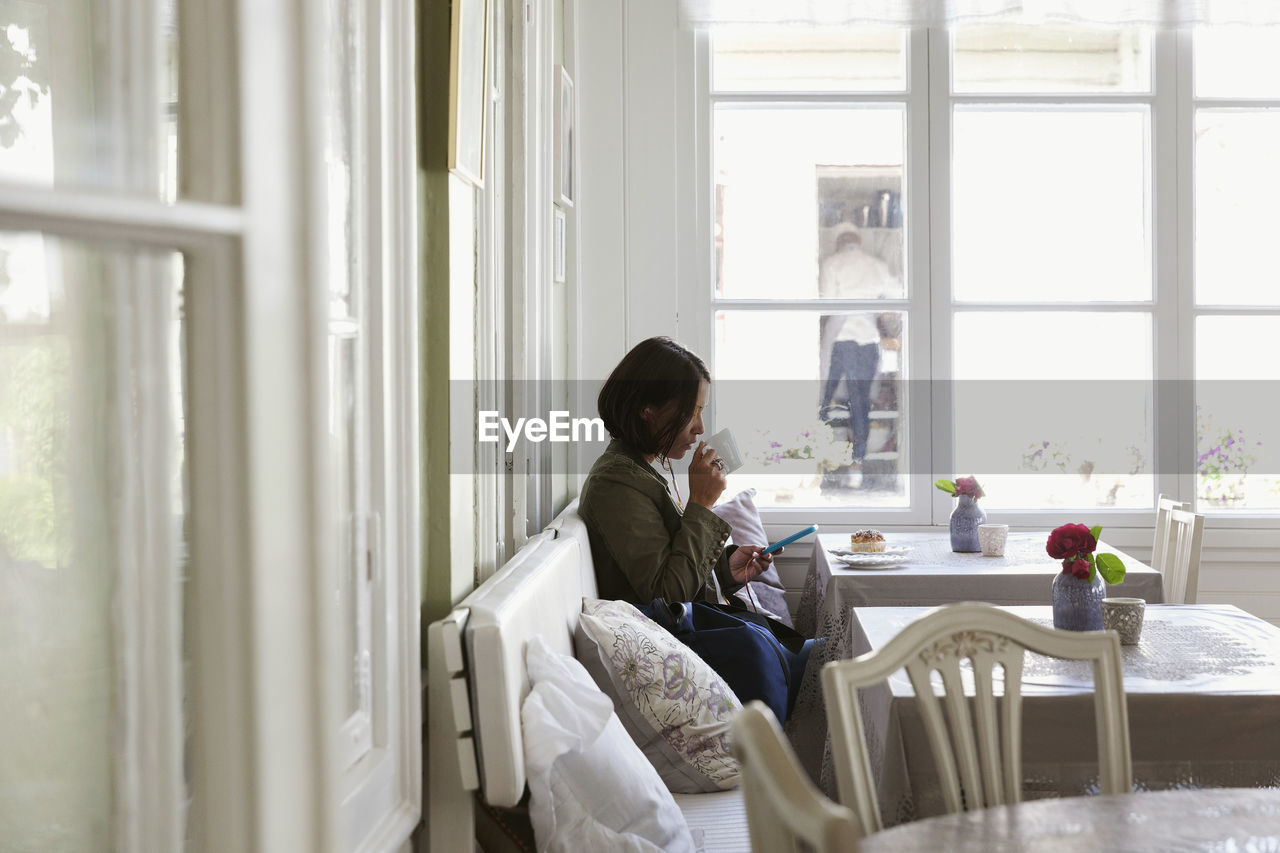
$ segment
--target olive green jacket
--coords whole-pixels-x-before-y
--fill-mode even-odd
[[[735,546],[725,547],[731,525],[701,505],[688,504],[683,513],[670,495],[668,483],[642,456],[615,439],[592,467],[581,492],[578,510],[588,530],[599,595],[605,599],[622,599],[643,606],[659,596],[671,602],[698,600],[718,602],[712,572],[727,596],[743,586],[730,575],[727,558]]]

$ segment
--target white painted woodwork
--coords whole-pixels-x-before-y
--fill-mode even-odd
[[[1165,545],[1164,566],[1162,570],[1166,599],[1170,603],[1197,603],[1204,516],[1187,511],[1174,509],[1169,512],[1169,528]]]
[[[1190,504],[1160,494],[1157,499],[1153,541],[1152,545],[1150,563],[1151,567],[1164,574],[1168,555],[1169,538],[1172,510],[1190,511]],[[1179,603],[1168,597],[1166,587],[1166,599],[1172,603]]]
[[[1128,722],[1118,635],[1113,632],[1064,632],[1028,621],[992,605],[966,602],[941,606],[916,620],[883,646],[853,660],[830,662],[821,673],[841,803],[855,810],[865,835],[883,830],[857,689],[883,682],[902,668],[908,673],[938,774],[947,813],[1019,802],[1022,794],[1021,679],[1025,651],[1066,659],[1090,661],[1093,667],[1095,716],[1102,793],[1127,793],[1133,788]],[[973,690],[972,713],[961,672],[964,661],[971,663]],[[1002,693],[994,693],[996,666],[1002,667]],[[935,690],[934,676],[941,676],[942,695]]]
[[[834,853],[855,850],[861,833],[850,809],[829,801],[817,788],[801,766],[768,706],[756,699],[748,704],[733,718],[733,750],[741,766],[743,795],[753,850],[792,850],[800,840],[817,853]]]
[[[419,380],[416,152],[414,5],[406,0],[371,0],[366,5],[362,32],[367,98],[357,113],[365,118],[351,131],[363,135],[363,148],[368,153],[362,199],[366,240],[370,338],[370,418],[369,471],[373,512],[366,520],[363,584],[367,588],[370,653],[368,671],[360,673],[368,685],[367,731],[352,729],[369,744],[357,763],[345,770],[340,781],[342,849],[356,851],[384,851],[405,845],[419,821],[422,805],[422,714],[420,684],[420,593]],[[339,670],[349,675],[349,663]]]
[[[428,738],[426,746],[429,755],[437,756],[427,780],[427,797],[432,815],[452,815],[452,820],[428,820],[428,851],[467,850],[473,845],[474,823],[473,792],[479,788],[479,778],[475,760],[475,746],[471,737],[472,723],[463,656],[463,633],[466,627],[467,608],[457,608],[449,616],[429,626],[427,636],[427,668],[433,673],[443,673],[442,677],[432,676],[427,682],[428,704]],[[456,761],[446,756],[457,755]]]

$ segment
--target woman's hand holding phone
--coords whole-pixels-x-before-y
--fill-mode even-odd
[[[761,545],[739,545],[729,558],[729,567],[731,575],[736,581],[745,584],[757,578],[770,567],[773,561],[773,555],[765,552]]]

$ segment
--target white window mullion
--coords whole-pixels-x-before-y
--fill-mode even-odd
[[[317,5],[276,0],[238,3],[239,97],[242,103],[242,196],[246,217],[243,272],[245,388],[242,425],[247,437],[246,454],[237,463],[248,491],[250,633],[254,644],[249,699],[254,730],[253,749],[256,846],[264,850],[331,851],[340,847],[334,809],[340,775],[335,734],[338,724],[337,624],[328,601],[334,555],[325,547],[329,493],[324,448],[326,293],[315,283],[325,280],[327,238],[326,171],[318,140],[324,132],[321,86],[325,66],[323,13]]]
[[[953,428],[952,314],[951,243],[951,192],[952,106],[950,95],[950,43],[945,30],[931,30],[926,33],[928,48],[929,160],[927,212],[929,219],[928,284],[930,296],[929,335],[931,348],[929,377],[931,424],[926,436],[932,455],[930,471],[945,479],[954,479],[955,443]],[[952,508],[950,497],[930,486],[932,524],[944,524]]]
[[[0,228],[7,230],[46,231],[93,241],[114,241],[165,247],[182,247],[220,245],[222,238],[238,236],[244,228],[243,214],[238,207],[187,201],[168,204],[149,198],[111,196],[102,193],[59,189],[55,192],[42,188],[9,184],[3,187],[4,203],[0,210]]]
[[[184,735],[181,586],[177,523],[181,484],[174,481],[175,430],[170,368],[175,266],[170,255],[136,250],[101,262],[98,294],[105,324],[102,368],[108,395],[105,446],[114,457],[109,474],[118,592],[114,604],[117,675],[117,841],[123,849],[179,849],[185,836]],[[128,0],[99,5],[93,15],[118,49],[103,52],[91,72],[94,80],[105,79],[96,113],[108,156],[81,165],[107,174],[110,186],[154,200],[167,182],[162,129],[167,50],[159,0]],[[67,202],[52,193],[43,199],[54,205]],[[137,233],[131,228],[120,236],[133,243]],[[117,199],[107,196],[102,205],[109,208]],[[147,213],[160,217],[152,201]],[[73,272],[67,284],[78,285]]]
[[[678,339],[695,352],[706,354],[709,363],[715,364],[715,337],[712,333],[716,297],[712,284],[714,280],[714,224],[715,215],[711,94],[709,37],[705,29],[678,34],[678,78],[692,84],[680,87],[685,96],[677,104],[682,107],[677,123],[681,144],[677,145],[678,167],[684,178],[676,181],[679,193],[678,211],[685,219],[677,231],[682,235],[680,271],[693,277],[679,287]],[[714,404],[712,400],[712,415],[714,424]]]
[[[333,556],[323,545],[327,490],[323,461],[324,288],[314,286],[324,265],[324,171],[320,156],[320,10],[312,6],[260,1],[235,6],[234,19],[181,40],[198,58],[241,57],[232,74],[222,59],[205,66],[223,74],[215,81],[196,81],[196,91],[218,91],[239,101],[239,165],[211,172],[211,177],[239,176],[240,187],[201,186],[212,199],[243,199],[245,236],[241,253],[219,252],[191,260],[191,346],[192,542],[193,594],[199,610],[193,657],[198,676],[195,774],[200,838],[206,850],[331,850],[336,846],[337,712],[335,630],[325,599]],[[194,103],[179,133],[195,137],[219,132]]]
[[[1192,119],[1189,107],[1190,75],[1184,64],[1190,51],[1189,33],[1154,32],[1154,101],[1152,116],[1152,212],[1154,232],[1154,350],[1155,404],[1154,486],[1156,494],[1185,495],[1194,494],[1194,471],[1186,469],[1195,457],[1194,401],[1191,384],[1185,380],[1192,375],[1194,322],[1191,306],[1192,241],[1189,203],[1192,184],[1190,165]]]
[[[931,523],[933,502],[932,473],[935,463],[935,442],[930,438],[935,401],[930,392],[931,363],[937,344],[932,292],[934,277],[932,259],[934,222],[929,214],[931,186],[934,181],[931,158],[933,125],[930,104],[930,68],[929,35],[925,29],[915,29],[908,35],[908,63],[907,139],[904,194],[907,212],[905,256],[909,322],[907,380],[903,384],[909,412],[906,437],[909,449],[906,465],[911,501],[911,520],[916,523]]]
[[[198,853],[251,850],[257,817],[252,796],[254,776],[253,753],[243,746],[251,741],[253,726],[246,688],[252,677],[252,643],[248,629],[252,603],[247,570],[249,555],[243,488],[236,471],[223,462],[245,457],[247,438],[237,415],[244,403],[240,359],[231,371],[222,354],[237,351],[241,342],[239,292],[224,285],[239,274],[240,256],[233,242],[221,249],[186,254],[187,377],[187,443],[196,450],[189,459],[190,500],[188,600],[200,606],[186,608],[192,678],[188,690],[192,712],[190,752],[191,809],[188,821],[192,849]]]
[[[174,480],[174,402],[170,396],[172,289],[166,286],[176,272],[167,257],[144,256],[113,261],[105,272],[114,304],[110,365],[116,397],[109,435],[116,450],[116,472],[122,492],[115,506],[118,513],[116,564],[121,570],[117,625],[121,679],[121,779],[122,803],[121,839],[123,849],[138,849],[158,845],[167,850],[183,847],[187,790],[184,775],[184,736],[181,597],[178,515],[174,514],[182,485]]]
[[[178,177],[179,207],[190,204],[222,205],[234,222],[225,239],[187,252],[185,259],[187,423],[189,498],[187,607],[185,611],[190,681],[187,687],[191,737],[188,745],[191,806],[188,818],[189,847],[196,853],[254,850],[259,814],[254,801],[254,754],[245,746],[255,739],[249,687],[253,679],[251,624],[252,608],[246,498],[241,465],[247,450],[243,356],[236,358],[244,343],[241,244],[246,218],[240,206],[240,112],[233,92],[241,73],[236,61],[237,5],[178,0]]]
[[[1176,309],[1176,332],[1178,344],[1173,376],[1177,381],[1178,393],[1174,432],[1176,460],[1168,469],[1176,478],[1173,494],[1190,501],[1197,491],[1196,473],[1197,441],[1195,374],[1196,331],[1194,228],[1195,193],[1194,168],[1195,147],[1194,143],[1195,109],[1193,78],[1193,31],[1183,30],[1164,38],[1173,43],[1175,69],[1176,147],[1175,163],[1178,198],[1175,239],[1177,277],[1170,287]]]
[[[481,220],[488,226],[477,229],[476,356],[477,410],[498,411],[503,407],[501,385],[506,376],[504,357],[507,322],[503,283],[507,281],[506,246],[509,198],[504,141],[507,133],[506,106],[509,77],[506,50],[507,28],[501,24],[507,14],[503,3],[496,3],[490,11],[492,18],[490,27],[492,64],[490,101],[486,118],[491,129],[484,150],[484,173],[487,177],[481,192]],[[483,443],[476,447],[476,549],[477,583],[490,577],[505,561],[510,552],[501,508],[507,505],[506,455],[497,443]]]
[[[388,827],[399,837],[407,837],[418,823],[422,808],[423,713],[421,703],[420,570],[422,555],[420,521],[419,294],[417,195],[416,49],[417,43],[415,4],[409,0],[389,0],[380,18],[380,75],[383,100],[382,257],[386,339],[383,346],[388,368],[383,378],[393,403],[386,427],[386,445],[397,466],[387,475],[386,512],[383,518],[385,621],[396,654],[387,661],[389,701],[393,712],[388,721],[388,746],[399,759],[399,799],[394,816],[404,825]]]

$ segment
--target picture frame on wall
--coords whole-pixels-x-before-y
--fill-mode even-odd
[[[566,68],[561,65],[558,69],[558,95],[556,99],[555,120],[556,142],[554,155],[555,163],[555,184],[558,204],[568,207],[573,205],[576,191],[574,169],[574,138],[575,132],[573,82]]]
[[[483,186],[485,123],[488,101],[487,92],[489,0],[453,0],[451,17],[448,168],[479,187]]]

